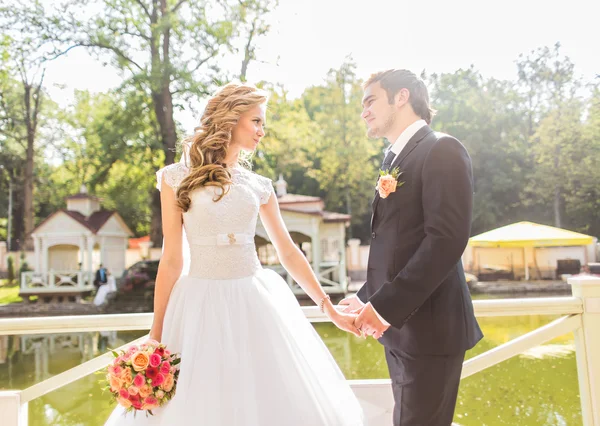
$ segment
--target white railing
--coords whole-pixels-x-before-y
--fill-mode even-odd
[[[461,378],[467,377],[564,334],[574,332],[582,414],[584,426],[600,426],[600,277],[575,277],[568,279],[574,292],[572,297],[474,301],[476,317],[535,315],[564,315],[558,319],[542,327],[475,357],[465,361]],[[80,332],[114,330],[147,330],[151,327],[152,313],[35,318],[0,319],[0,335]],[[111,354],[107,353],[23,390],[7,391],[0,392],[0,417],[7,426],[27,426],[27,408],[29,402],[105,367],[112,358]],[[390,425],[393,402],[390,380],[377,380],[349,380],[350,385],[363,405],[370,425]],[[329,320],[315,307],[302,307],[303,311],[311,322],[324,322]],[[146,336],[135,341],[144,340]]]
[[[91,273],[79,270],[52,270],[44,274],[30,271],[21,273],[21,293],[70,293],[80,291],[86,291],[94,288],[92,284]]]

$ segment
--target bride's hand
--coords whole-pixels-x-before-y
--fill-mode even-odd
[[[333,306],[326,311],[328,315],[331,320],[336,326],[342,330],[349,332],[357,336],[357,337],[361,337],[361,332],[357,328],[354,323],[357,315],[353,314],[349,314],[341,312],[338,312]]]

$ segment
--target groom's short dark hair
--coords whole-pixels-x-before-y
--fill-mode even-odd
[[[396,95],[402,88],[406,88],[410,92],[409,102],[416,114],[430,124],[433,117],[436,111],[430,108],[428,91],[423,80],[411,71],[403,69],[392,69],[380,72],[371,75],[369,79],[363,85],[363,89],[374,83],[379,82],[381,86],[387,93],[389,103],[392,104]]]

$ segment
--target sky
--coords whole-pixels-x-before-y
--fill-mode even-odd
[[[600,37],[597,32],[600,0],[572,0],[565,2],[550,0],[505,0],[501,2],[486,0],[429,0],[425,2],[398,0],[281,0],[278,9],[270,14],[269,21],[272,27],[269,34],[257,40],[257,60],[251,63],[248,72],[249,82],[264,80],[283,84],[293,97],[299,96],[305,88],[322,83],[329,69],[339,67],[349,55],[355,60],[359,77],[366,78],[373,72],[390,68],[407,68],[419,73],[424,69],[429,73],[451,72],[474,65],[484,76],[505,79],[516,79],[516,61],[519,55],[540,47],[561,43],[563,54],[569,56],[575,66],[575,72],[588,82],[600,73]],[[46,74],[46,81],[51,97],[64,106],[72,100],[73,89],[87,89],[98,93],[119,85],[121,78],[115,70],[101,64],[82,50],[75,50],[51,64]],[[190,132],[199,118],[184,110],[175,116]],[[224,65],[239,73],[241,61],[240,55]],[[200,101],[197,110],[203,108]]]

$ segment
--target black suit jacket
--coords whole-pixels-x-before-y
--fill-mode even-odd
[[[383,200],[377,192],[373,201],[372,231],[366,284],[358,291],[358,297],[364,302],[370,301],[378,313],[392,325],[379,341],[386,346],[396,348],[411,354],[457,354],[473,347],[483,336],[474,315],[473,307],[462,265],[461,258],[470,234],[472,211],[473,185],[471,160],[464,146],[456,138],[435,132],[428,126],[424,126],[410,140],[392,164],[392,168],[399,167],[402,173],[398,180],[405,183]]]
[[[101,272],[99,268],[96,272],[95,277],[95,282],[99,283],[97,284],[102,284],[107,283],[107,273],[105,268],[104,271],[104,280],[101,279]]]

